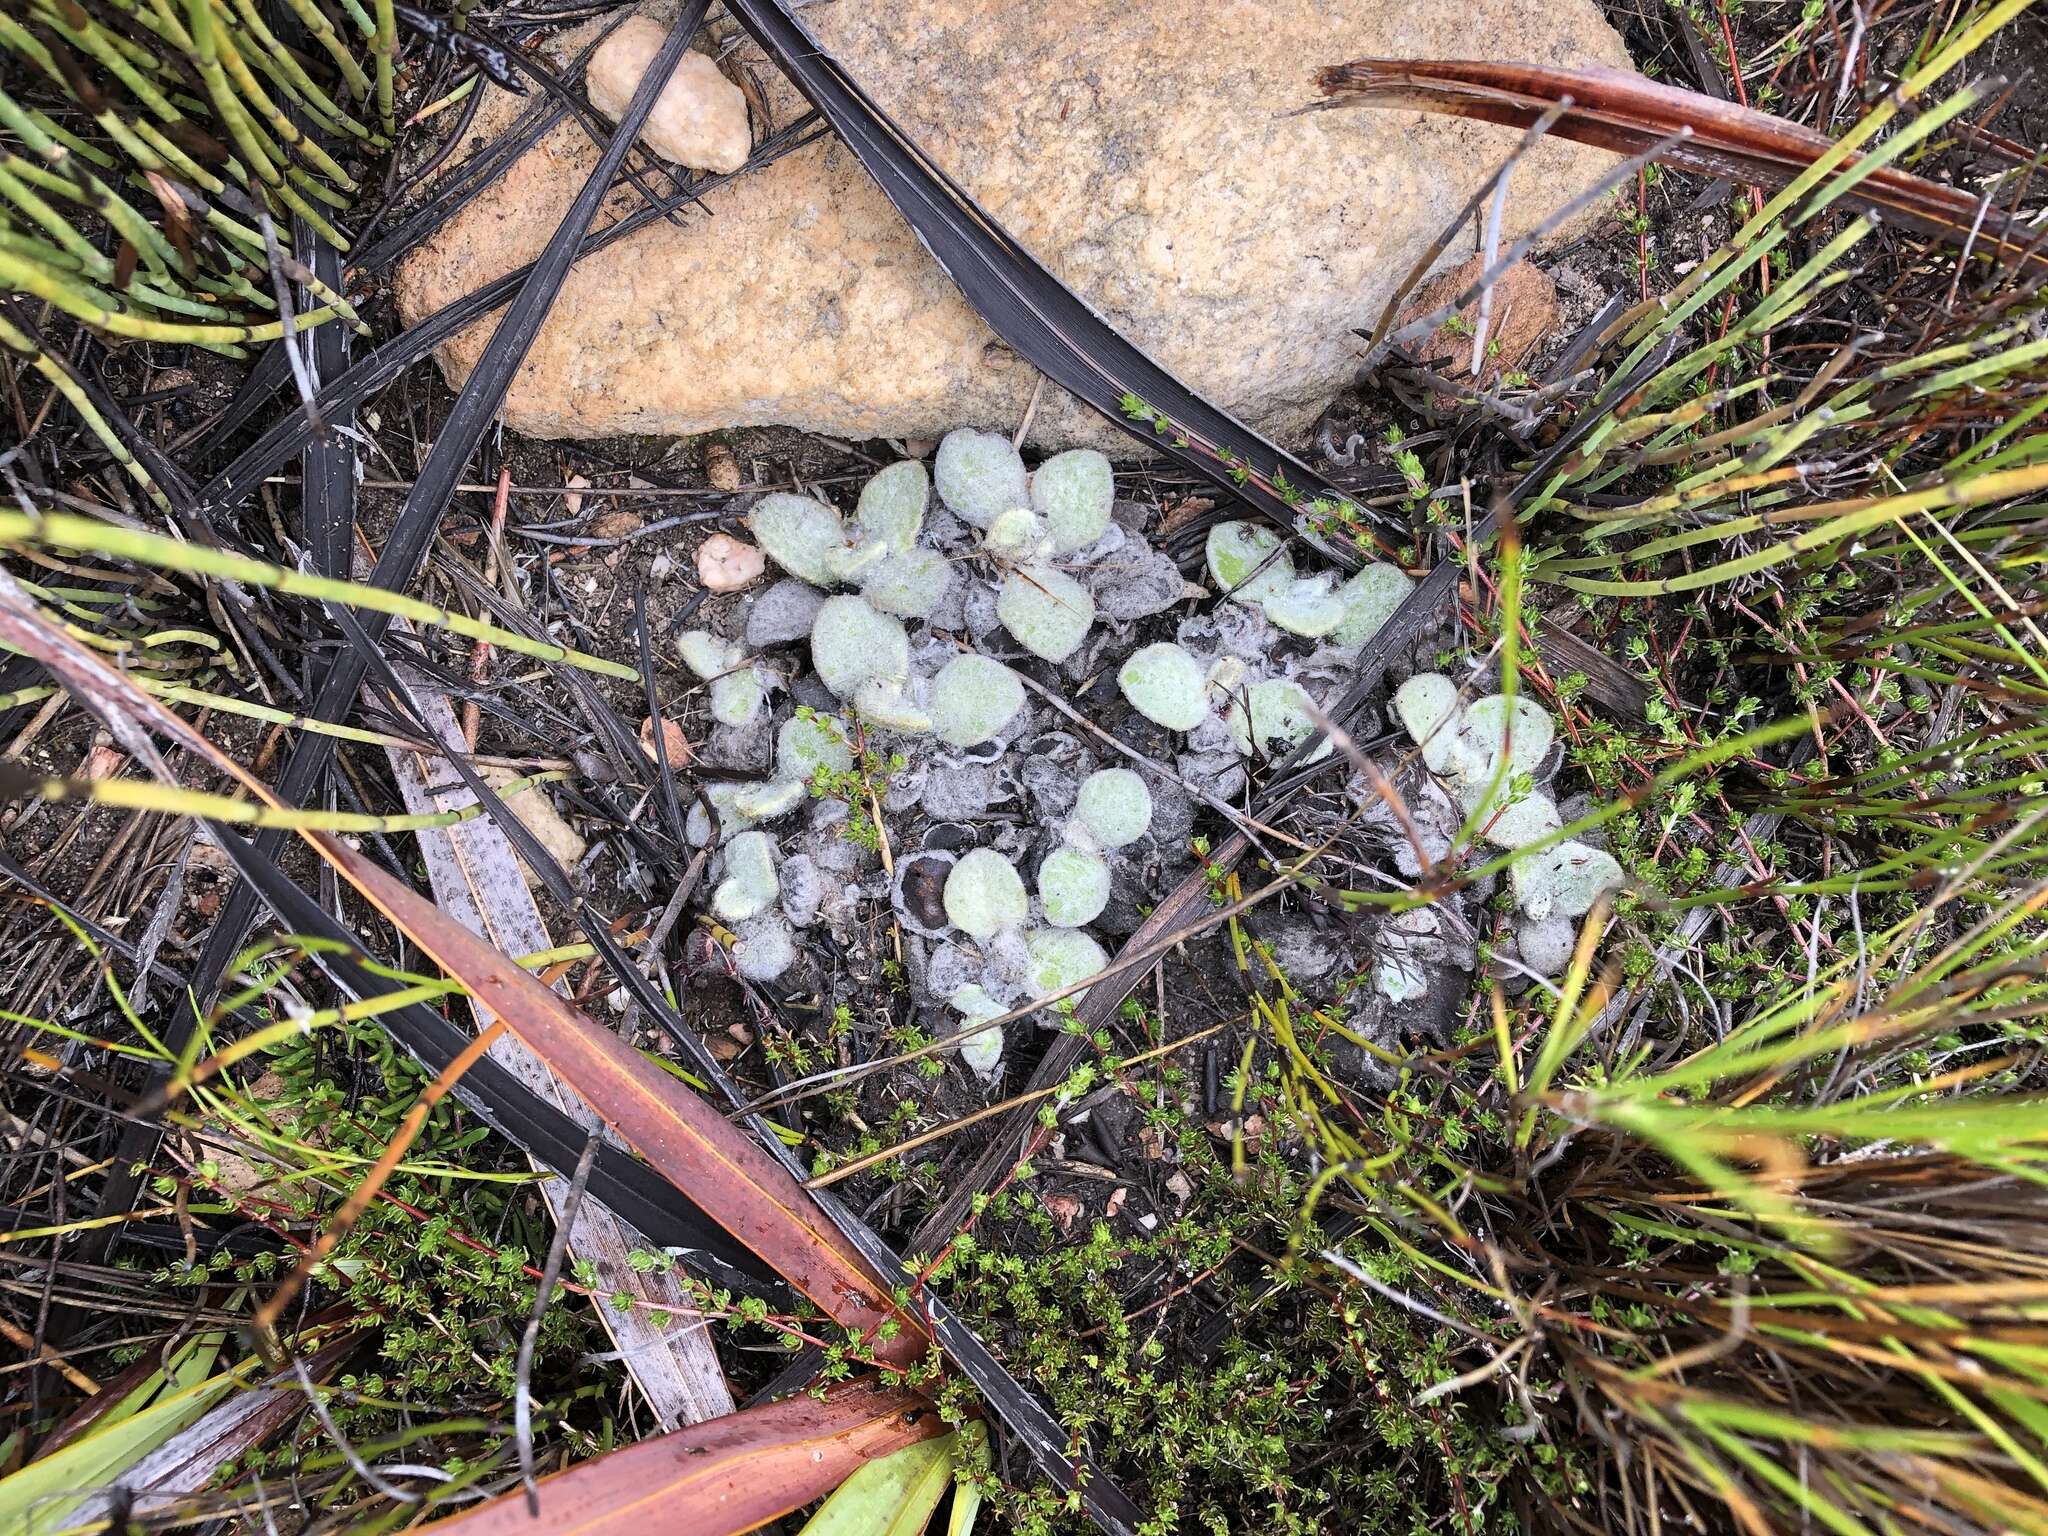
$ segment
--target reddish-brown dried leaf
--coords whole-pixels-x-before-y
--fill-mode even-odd
[[[872,1341],[876,1359],[904,1366],[922,1354],[929,1343],[919,1319],[895,1307],[886,1288],[791,1176],[699,1097],[437,907],[336,838],[308,832],[307,841],[450,976],[460,981],[653,1167],[839,1324],[866,1332],[893,1315],[903,1326],[894,1339]]]
[[[1834,141],[1799,124],[1698,93],[1606,68],[1575,70],[1464,60],[1363,59],[1318,70],[1314,82],[1333,104],[1420,109],[1527,129],[1568,100],[1549,133],[1625,155],[1644,154],[1681,131],[1686,137],[1657,151],[1656,158],[1673,166],[1766,187],[1781,187],[1807,169]],[[1982,219],[1976,197],[1887,165],[1875,170],[1841,198],[1843,205],[1879,215],[1959,245],[1971,241],[1978,252],[2048,270],[2048,258],[1995,210]]]
[[[539,1481],[539,1518],[530,1514],[522,1489],[429,1527],[436,1536],[646,1536],[650,1532],[673,1532],[696,1536],[729,1536],[754,1529],[827,1494],[864,1463],[948,1430],[940,1416],[912,1393],[884,1388],[872,1378],[831,1388],[822,1401],[800,1396],[734,1413],[618,1450]]]

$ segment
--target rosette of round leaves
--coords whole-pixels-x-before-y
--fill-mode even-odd
[[[1107,906],[1112,877],[1107,863],[1098,853],[1069,844],[1056,849],[1041,862],[1038,879],[1040,904],[1046,923],[1057,928],[1079,928],[1093,921]]]
[[[1342,625],[1346,614],[1345,605],[1336,591],[1334,575],[1326,572],[1298,578],[1264,598],[1260,606],[1269,621],[1278,627],[1306,638],[1319,638],[1333,633]]]
[[[1487,840],[1507,849],[1520,848],[1558,830],[1561,824],[1555,804],[1547,794],[1527,787],[1527,781],[1541,766],[1555,737],[1551,716],[1532,700],[1491,694],[1460,709],[1455,685],[1445,675],[1424,673],[1408,679],[1395,694],[1395,711],[1412,738],[1420,744],[1425,765],[1448,779],[1456,801],[1467,814],[1481,818],[1481,833]]]
[[[933,478],[942,502],[964,521],[979,529],[986,529],[1001,512],[1029,504],[1026,470],[1020,455],[1006,435],[959,428],[942,438],[935,456]]]
[[[1233,700],[1227,719],[1234,744],[1241,755],[1273,760],[1284,756],[1316,730],[1310,695],[1297,683],[1283,677],[1256,682]],[[1333,749],[1326,738],[1307,760],[1318,761]]]
[[[1330,637],[1335,644],[1354,650],[1362,646],[1376,634],[1415,585],[1414,580],[1398,567],[1386,562],[1366,565],[1339,588],[1337,596],[1344,609],[1344,616]]]
[[[821,770],[830,773],[845,773],[853,767],[853,749],[840,723],[829,716],[800,712],[784,723],[778,733],[776,749],[776,769],[779,780],[809,783]]]
[[[909,647],[907,634],[900,620],[873,607],[861,596],[838,596],[828,599],[820,608],[811,633],[812,663],[825,686],[838,698],[851,698],[862,683],[878,678],[902,686],[909,675]]]
[[[1509,879],[1518,905],[1527,917],[1540,921],[1554,916],[1572,918],[1583,916],[1603,892],[1624,887],[1627,878],[1616,860],[1605,851],[1571,839],[1552,847],[1519,856],[1511,867]]]
[[[1207,569],[1221,592],[1238,602],[1257,607],[1292,585],[1296,578],[1293,563],[1276,531],[1248,521],[1225,521],[1211,527],[1205,547]]]
[[[949,661],[934,678],[928,695],[933,731],[943,743],[958,749],[970,748],[997,737],[1025,704],[1023,683],[1008,666],[974,653],[965,653]]]
[[[1133,770],[1108,767],[1090,774],[1080,785],[1076,796],[1075,819],[1087,836],[1097,847],[1113,849],[1124,847],[1142,838],[1149,828],[1153,812],[1152,796],[1143,778]]]
[[[1028,961],[1026,980],[1034,1000],[1048,998],[1099,973],[1109,961],[1107,955],[1095,940],[1077,928],[1040,928],[1025,936]],[[1087,993],[1085,986],[1069,998],[1077,1005]],[[1057,1023],[1050,1015],[1040,1015],[1040,1024],[1049,1027]]]
[[[705,630],[689,630],[678,636],[677,646],[681,658],[694,674],[707,682],[711,716],[720,723],[740,728],[751,723],[765,702],[765,685],[759,669],[748,662],[739,644],[725,641]]]
[[[1044,461],[1030,478],[1030,505],[1049,529],[1055,553],[1070,553],[1095,543],[1108,528],[1114,502],[1115,491],[1112,467],[1105,456],[1092,448],[1062,452]]]
[[[769,910],[779,898],[780,888],[775,866],[773,840],[764,832],[749,829],[733,837],[724,848],[726,875],[713,893],[712,913],[720,921],[733,926],[743,924]]]
[[[953,564],[937,551],[919,547],[900,551],[891,549],[868,570],[861,583],[861,595],[875,610],[907,619],[927,620],[945,598],[954,580]]]
[[[1094,620],[1093,597],[1084,585],[1046,564],[1033,564],[1007,575],[997,597],[997,616],[1015,640],[1029,652],[1055,664],[1065,661],[1083,642]]]
[[[959,1052],[961,1060],[985,1082],[992,1082],[998,1073],[1002,1059],[1004,1040],[1002,1026],[994,1026],[966,1035],[960,1042]],[[957,988],[948,1001],[961,1016],[963,1026],[970,1026],[997,1017],[1006,1012],[980,985],[970,983]]]
[[[775,492],[763,497],[748,514],[748,526],[762,549],[783,569],[814,586],[828,587],[840,580],[834,569],[846,544],[846,532],[838,511],[820,501],[793,493]]]
[[[923,525],[928,501],[930,478],[923,464],[915,460],[905,460],[888,466],[871,478],[863,488],[854,515],[864,539],[878,540],[897,553],[907,553],[915,547]]]
[[[1210,712],[1201,665],[1183,647],[1171,642],[1159,642],[1142,647],[1127,658],[1118,671],[1118,684],[1127,701],[1144,716],[1167,729],[1186,732],[1195,729]]]
[[[948,920],[978,941],[986,942],[1005,930],[1020,928],[1029,915],[1029,900],[1021,877],[1012,863],[991,849],[974,849],[960,857],[947,877],[942,900]]]

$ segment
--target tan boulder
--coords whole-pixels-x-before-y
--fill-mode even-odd
[[[1354,110],[1288,115],[1312,99],[1316,67],[1362,56],[1482,56],[1559,65],[1628,65],[1624,49],[1591,0],[1427,0],[1365,6],[1318,0],[1010,0],[911,0],[888,6],[841,2],[801,12],[819,40],[930,155],[1080,296],[1187,383],[1280,439],[1297,437],[1355,370],[1368,329],[1400,278],[1517,140],[1512,130],[1410,113]],[[935,437],[960,424],[1012,428],[1023,416],[1037,376],[983,325],[842,143],[817,143],[708,196],[710,211],[642,230],[575,268],[506,401],[507,423],[534,436],[684,433],[780,423],[843,437]],[[560,125],[401,269],[398,297],[411,322],[538,254],[597,155],[581,129]],[[1505,237],[1515,239],[1595,182],[1611,159],[1557,141],[1538,146],[1515,170]],[[1033,421],[1036,442],[1128,450],[1130,442],[1065,393],[1049,388]],[[803,105],[748,43],[724,67],[761,83],[777,123]],[[491,330],[487,320],[448,344],[439,358],[452,384],[466,377]],[[500,130],[518,104],[500,96],[479,112],[478,141]],[[586,27],[556,40],[568,54],[598,34]],[[1473,249],[1463,233],[1443,261],[1453,266]],[[608,217],[636,203],[624,188],[607,202]]]

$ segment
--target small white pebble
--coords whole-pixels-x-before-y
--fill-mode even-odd
[[[696,567],[700,582],[708,590],[716,592],[734,591],[748,586],[764,573],[765,559],[760,548],[723,533],[717,533],[706,539],[697,552]]]
[[[685,51],[647,117],[639,137],[656,155],[689,168],[727,174],[740,170],[750,155],[752,143],[745,96],[704,53]],[[633,16],[614,29],[592,55],[586,72],[586,88],[592,106],[615,122],[623,115],[637,86],[663,44],[668,29],[648,16]]]

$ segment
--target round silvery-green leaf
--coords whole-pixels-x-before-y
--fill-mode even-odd
[[[750,724],[759,713],[765,700],[765,683],[759,668],[751,664],[737,666],[711,679],[709,685],[710,712],[715,720],[728,726],[741,727]]]
[[[1083,642],[1094,619],[1093,599],[1086,586],[1042,563],[1011,574],[1005,580],[997,598],[997,617],[1023,648],[1054,664],[1066,660]]]
[[[1550,714],[1532,699],[1518,696],[1513,701],[1513,710],[1510,716],[1507,696],[1496,694],[1473,701],[1464,711],[1459,728],[1469,743],[1490,759],[1496,759],[1505,742],[1508,751],[1511,773],[1533,773],[1548,752],[1556,734]]]
[[[1623,887],[1627,878],[1612,855],[1571,839],[1555,846],[1518,858],[1511,867],[1511,884],[1518,905],[1527,917],[1539,920],[1553,916],[1582,917],[1602,892]]]
[[[902,683],[892,678],[871,678],[863,681],[856,687],[853,700],[855,711],[865,720],[878,727],[907,733],[922,734],[931,731],[930,717],[907,692]]]
[[[776,755],[777,775],[782,780],[809,783],[821,769],[833,773],[849,772],[853,763],[852,747],[839,721],[830,717],[797,715],[785,722],[778,732]]]
[[[1038,886],[1041,905],[1047,924],[1068,929],[1085,925],[1099,915],[1109,900],[1111,877],[1108,865],[1098,854],[1067,845],[1048,855],[1039,867]]]
[[[1143,647],[1128,658],[1118,670],[1118,685],[1131,706],[1154,722],[1171,730],[1186,731],[1195,729],[1210,712],[1201,665],[1183,647],[1171,642],[1160,642]]]
[[[677,638],[677,649],[686,666],[700,679],[711,679],[737,666],[744,655],[739,648],[702,629],[684,631]]]
[[[1017,507],[1000,512],[991,522],[983,538],[983,548],[989,554],[1013,563],[1029,563],[1043,560],[1053,552],[1053,539],[1039,515],[1028,507]]]
[[[1028,505],[1027,477],[1023,462],[1007,435],[961,429],[948,433],[939,444],[934,463],[934,481],[944,504],[973,527],[986,529],[998,514],[1011,508]]]
[[[1241,755],[1255,755],[1272,760],[1284,756],[1315,730],[1310,697],[1300,685],[1286,679],[1270,679],[1254,684],[1231,705],[1228,722],[1234,743]],[[1309,758],[1310,762],[1329,754],[1332,745],[1326,739]]]
[[[755,821],[768,818],[750,813],[742,803],[745,791],[765,787],[740,783],[715,781],[704,786],[704,796],[715,810],[719,838],[724,841],[751,827]],[[701,848],[711,843],[713,820],[700,801],[693,798],[686,816],[686,835],[692,846]]]
[[[823,565],[834,583],[842,585],[860,585],[875,570],[896,553],[892,544],[882,538],[865,538],[858,542],[844,543],[829,551],[823,556]]]
[[[819,501],[792,493],[776,492],[763,497],[748,514],[748,525],[762,549],[786,571],[815,586],[831,586],[835,580],[829,562],[845,542],[845,530],[838,512]]]
[[[1559,830],[1562,825],[1555,804],[1549,796],[1538,791],[1531,791],[1507,805],[1482,826],[1480,835],[1495,845],[1510,850],[1523,847]]]
[[[1004,930],[1020,926],[1028,916],[1029,900],[1021,877],[1010,861],[989,849],[975,849],[960,857],[947,877],[942,899],[948,920],[977,940],[985,941]]]
[[[1035,999],[1043,999],[1096,975],[1107,965],[1108,957],[1098,943],[1084,932],[1074,928],[1043,928],[1032,931],[1026,938],[1029,967],[1026,980]],[[1085,996],[1087,988],[1072,994],[1069,1000],[1078,1005]],[[1049,1017],[1041,1017],[1041,1023],[1053,1023]]]
[[[1398,567],[1387,563],[1374,563],[1366,566],[1344,583],[1337,595],[1344,608],[1344,617],[1332,634],[1334,643],[1350,649],[1361,647],[1375,635],[1415,585],[1414,581]]]
[[[807,792],[804,782],[791,780],[732,785],[731,805],[750,821],[771,820],[787,814],[801,802]],[[710,786],[714,790],[722,786]]]
[[[1244,521],[1224,521],[1211,528],[1206,545],[1207,570],[1221,591],[1236,601],[1256,606],[1289,587],[1296,578],[1290,555],[1281,547],[1281,537],[1268,527]],[[1271,563],[1259,568],[1271,556]]]
[[[1298,579],[1264,599],[1260,605],[1268,620],[1280,628],[1307,638],[1317,638],[1335,632],[1345,617],[1344,605],[1333,589],[1334,578],[1328,572]]]
[[[779,913],[766,912],[738,926],[732,951],[736,970],[743,979],[759,982],[775,980],[795,964],[797,956],[793,934],[788,924]]]
[[[1030,479],[1030,504],[1044,518],[1053,538],[1055,552],[1068,553],[1091,545],[1102,536],[1110,520],[1115,494],[1112,468],[1106,456],[1093,449],[1075,449],[1058,454],[1044,461]]]
[[[1569,963],[1576,941],[1576,933],[1571,921],[1560,916],[1552,916],[1540,920],[1526,918],[1516,926],[1516,942],[1522,961],[1532,970],[1543,976],[1560,975]]]
[[[739,833],[725,845],[726,876],[713,893],[712,912],[722,922],[735,926],[756,917],[775,903],[780,893],[774,862],[774,842],[766,833],[752,830]]]
[[[1023,683],[1011,669],[991,659],[972,653],[955,657],[935,676],[928,696],[933,729],[942,742],[956,748],[968,748],[995,738],[1025,704]]]
[[[812,661],[824,685],[839,698],[849,698],[860,684],[872,678],[907,680],[909,668],[908,637],[899,619],[879,612],[859,596],[839,596],[828,599],[821,607],[811,633]]]
[[[1449,770],[1458,752],[1456,717],[1459,709],[1457,685],[1447,676],[1436,673],[1417,673],[1401,684],[1392,699],[1395,713],[1410,736],[1420,745],[1425,764],[1438,774]]]
[[[1151,793],[1143,778],[1131,769],[1109,768],[1094,772],[1081,782],[1076,799],[1076,813],[1088,835],[1102,848],[1124,847],[1142,837],[1150,825],[1153,809]]]
[[[914,547],[925,517],[930,480],[924,465],[916,460],[904,460],[884,468],[869,480],[859,496],[854,518],[866,536],[882,540],[898,552],[906,552]]]
[[[905,618],[925,620],[940,606],[954,578],[952,563],[935,550],[918,548],[893,554],[876,565],[863,580],[862,595],[877,610]]]
[[[960,1060],[985,1081],[993,1080],[1000,1066],[1004,1044],[1003,1027],[996,1026],[963,1036],[959,1048]],[[951,1006],[961,1014],[963,1027],[998,1017],[1006,1011],[978,984],[969,983],[956,989],[949,999]]]

